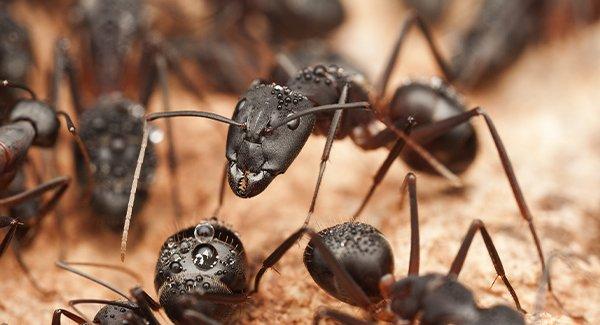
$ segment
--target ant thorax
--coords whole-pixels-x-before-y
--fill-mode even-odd
[[[235,233],[216,220],[212,219],[203,222],[193,227],[189,227],[169,237],[161,248],[156,267],[154,284],[161,304],[170,318],[176,319],[179,311],[177,307],[178,300],[181,296],[192,293],[204,294],[209,293],[244,293],[247,289],[246,276],[247,260],[242,243]],[[231,307],[213,303],[207,302],[198,308],[214,310],[224,307]]]

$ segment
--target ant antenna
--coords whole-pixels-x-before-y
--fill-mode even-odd
[[[121,243],[121,261],[124,261],[125,257],[127,243],[134,202],[142,166],[144,159],[147,146],[149,133],[148,122],[163,118],[182,117],[198,117],[205,118],[228,124],[237,127],[246,128],[245,124],[233,120],[211,112],[195,111],[188,110],[190,111],[171,111],[146,114],[144,118],[142,140],[135,170],[127,208]]]
[[[75,140],[79,150],[83,157],[84,162],[86,167],[87,180],[86,181],[86,187],[84,195],[84,202],[88,202],[91,198],[94,185],[94,181],[91,160],[88,149],[83,141],[80,136],[71,118],[66,112],[62,111],[56,111],[57,116],[62,116],[65,120],[66,125],[68,130]]]
[[[8,80],[3,80],[0,82],[0,86],[8,88],[13,88],[23,90],[29,93],[31,97],[31,99],[36,100],[37,100],[37,96],[33,90],[24,85],[13,83]]]
[[[98,284],[118,294],[126,299],[126,300],[131,301],[131,299],[124,293],[110,284],[106,282],[96,278],[84,272],[78,270],[70,266],[71,263],[64,261],[56,261],[55,263],[58,267],[78,275]],[[75,265],[89,265],[93,266],[95,264],[89,263],[90,264],[82,263],[72,263]],[[104,266],[107,267],[109,266]]]

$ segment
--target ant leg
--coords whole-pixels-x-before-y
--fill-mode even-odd
[[[410,210],[411,232],[411,242],[408,275],[418,275],[420,262],[420,242],[419,223],[418,212],[417,189],[417,179],[415,173],[409,172],[405,177],[400,189],[401,195],[400,203],[402,204],[406,189],[409,194]]]
[[[228,163],[225,163],[220,185],[219,192],[217,207],[215,209],[213,213],[213,218],[217,218],[219,214],[223,204],[224,200],[226,184],[227,181]]]
[[[76,113],[79,114],[83,112],[83,108],[79,86],[78,73],[72,59],[68,53],[69,47],[69,41],[63,38],[55,42],[54,53],[54,71],[52,72],[52,76],[50,96],[50,104],[54,107],[56,107],[60,90],[60,82],[65,72],[67,74],[72,102],[74,106]]]
[[[314,211],[318,194],[323,176],[325,171],[327,161],[328,161],[332,146],[334,138],[341,120],[342,110],[336,110],[333,116],[330,127],[327,137],[325,146],[322,155],[320,164],[319,173],[313,194],[311,202],[308,213],[303,225],[305,228],[309,223],[310,219]],[[338,104],[345,104],[346,102],[348,90],[348,84],[345,84],[343,88],[339,99]]]
[[[251,295],[257,293],[259,289],[260,281],[262,277],[267,270],[275,265],[283,256],[306,232],[307,228],[302,227],[291,235],[272,252],[263,262],[261,267],[255,276],[254,287],[252,291],[248,294]]]
[[[44,297],[50,297],[55,295],[56,291],[52,289],[48,290],[41,287],[37,281],[30,272],[29,268],[25,262],[22,254],[21,247],[19,241],[13,241],[13,249],[17,263],[23,272],[30,283],[34,288],[37,291]]]
[[[504,282],[515,303],[517,309],[523,313],[527,313],[522,308],[516,293],[506,276],[504,268],[494,244],[483,222],[476,218],[471,224],[467,233],[464,238],[460,248],[453,262],[449,271],[448,276],[457,278],[463,266],[469,249],[473,239],[477,231],[480,231],[482,237],[497,274]]]
[[[170,177],[170,183],[171,197],[174,213],[176,218],[180,218],[182,216],[183,212],[179,187],[178,174],[177,172],[179,163],[177,157],[172,124],[170,118],[165,121],[166,128],[167,148],[168,166]],[[158,72],[158,77],[161,89],[163,110],[168,112],[170,109],[170,99],[168,83],[168,79],[166,71],[166,61],[162,55],[156,55],[155,62]]]
[[[87,321],[81,317],[67,310],[63,309],[56,309],[53,314],[51,325],[61,325],[61,316],[64,316],[68,318],[78,324],[81,325],[87,324]]]
[[[51,200],[49,200],[50,207],[46,206],[46,209],[51,209],[57,200],[57,195],[59,198],[68,186],[70,182],[70,177],[64,176],[60,176],[62,177],[57,177],[45,183],[40,185],[33,189],[29,190],[4,198],[0,199],[0,206],[5,207],[9,207],[17,205],[33,198],[39,197],[41,195],[49,191],[56,190],[56,191]]]
[[[124,261],[128,236],[128,232],[130,225],[134,202],[142,166],[148,141],[149,132],[148,123],[155,120],[163,118],[184,117],[199,117],[217,121],[234,126],[244,128],[244,124],[237,122],[233,120],[211,112],[195,111],[170,111],[168,112],[159,112],[146,114],[144,118],[142,139],[134,173],[125,219],[122,236],[121,245],[121,260]]]
[[[180,58],[175,55],[174,51],[168,51],[163,47],[163,43],[155,37],[151,36],[143,42],[141,59],[139,65],[139,75],[142,81],[139,91],[139,101],[144,107],[148,107],[148,103],[156,85],[157,79],[159,79],[159,69],[155,61],[158,56],[162,56],[165,61],[165,67],[168,67],[171,72],[175,74],[181,85],[189,92],[196,95],[200,100],[204,100],[205,95],[196,84],[193,80],[188,77],[179,63]]]
[[[307,228],[306,233],[310,236],[311,240],[308,244],[312,243],[321,254],[328,267],[337,281],[336,281],[342,290],[360,307],[368,310],[372,305],[368,297],[364,291],[354,280],[339,262],[333,254],[324,243],[320,235],[310,228]]]
[[[0,257],[2,256],[8,247],[8,245],[12,239],[19,225],[24,225],[18,221],[18,219],[6,216],[0,216],[0,228],[10,227],[8,231],[5,235],[0,245]]]
[[[320,324],[321,320],[330,319],[342,324],[353,325],[367,325],[371,323],[354,317],[350,315],[333,309],[327,308],[320,308],[314,315],[313,321],[313,325],[317,325]]]
[[[427,42],[436,62],[442,71],[446,80],[451,81],[455,78],[449,66],[441,55],[428,27],[422,18],[415,13],[411,13],[404,21],[401,27],[398,38],[394,46],[385,68],[377,84],[376,90],[379,98],[383,98],[392,72],[396,64],[400,51],[401,47],[405,40],[410,29],[414,24],[421,31]]]
[[[533,220],[533,217],[528,207],[509,158],[506,150],[498,132],[492,120],[482,108],[478,107],[471,110],[453,117],[427,125],[415,130],[412,137],[421,138],[432,139],[451,130],[455,127],[470,120],[472,117],[481,116],[485,121],[488,129],[495,144],[501,162],[522,217],[527,222],[534,241],[541,264],[542,274],[546,267],[545,260],[540,240],[537,234]],[[548,290],[552,291],[551,283],[549,278],[548,285]]]
[[[142,288],[138,287],[134,287],[130,292],[135,301],[138,305],[141,314],[145,320],[147,320],[150,325],[159,325],[159,323],[152,311],[157,311],[161,308],[160,304],[148,295]]]
[[[364,198],[361,204],[357,210],[354,214],[352,218],[353,221],[357,220],[360,215],[369,201],[378,186],[386,175],[395,159],[399,156],[405,144],[405,141],[399,137],[391,149],[388,155],[382,164],[373,178],[372,184],[368,192]],[[415,124],[413,118],[409,118],[406,126],[403,131],[407,135],[409,135],[411,129]]]

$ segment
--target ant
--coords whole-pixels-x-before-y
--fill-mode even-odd
[[[317,285],[337,299],[367,311],[376,319],[390,321],[402,319],[413,323],[417,318],[424,324],[526,324],[521,313],[525,313],[514,290],[507,277],[497,251],[483,221],[477,219],[472,222],[463,240],[460,248],[447,275],[436,273],[419,275],[420,254],[417,191],[417,177],[412,173],[407,173],[401,188],[401,203],[407,190],[409,196],[411,233],[410,259],[407,277],[397,281],[393,278],[394,266],[391,246],[381,232],[372,226],[352,220],[320,231],[318,235],[325,245],[325,249],[312,238],[304,251],[304,264]],[[501,278],[512,297],[518,311],[503,305],[497,305],[490,308],[482,308],[476,305],[472,292],[457,280],[474,237],[479,230],[497,274]],[[318,324],[321,319],[328,318],[350,324],[369,324],[351,316],[332,309],[322,309],[315,314],[314,324]]]
[[[12,216],[4,216],[0,218],[0,228],[10,227],[0,246],[0,256],[4,253],[12,239],[16,237],[12,244],[18,264],[23,270],[29,280],[38,291],[47,294],[37,283],[30,274],[22,256],[21,247],[29,244],[36,235],[42,221],[47,214],[54,209],[70,184],[71,178],[67,176],[58,176],[31,189],[26,189],[24,175],[22,168],[27,159],[27,154],[30,147],[50,148],[55,146],[60,126],[59,117],[63,117],[70,133],[75,139],[82,156],[90,174],[87,151],[71,119],[67,113],[55,110],[56,103],[53,99],[48,103],[38,99],[36,94],[26,86],[5,80],[0,83],[0,89],[10,88],[28,92],[31,98],[18,100],[12,108],[7,122],[0,127],[0,157],[0,208],[8,210]],[[45,193],[52,193],[49,199],[42,204],[38,201]],[[59,218],[58,228],[62,228]],[[54,93],[51,98],[57,98]]]
[[[158,303],[139,286],[131,289],[131,298],[109,284],[73,268],[67,262],[57,262],[58,266],[98,283],[124,297],[127,301],[113,301],[94,299],[81,299],[69,301],[70,306],[92,303],[106,305],[95,315],[94,322],[101,322],[109,318],[119,321],[126,320],[135,324],[159,324],[152,312],[162,308],[170,320],[177,323],[192,324],[202,323],[217,324],[230,320],[242,304],[248,301],[249,297],[257,293],[261,278],[269,268],[276,264],[290,247],[294,245],[305,232],[304,228],[295,232],[274,250],[264,261],[254,280],[254,289],[250,289],[248,281],[248,262],[243,245],[237,233],[214,217],[191,227],[186,228],[168,237],[161,247],[156,266],[154,283],[158,298]],[[60,309],[55,311],[52,325],[59,325],[61,316],[65,316],[82,325],[86,320],[68,311]],[[83,265],[94,265],[87,263],[79,263]]]
[[[396,42],[377,87],[377,99],[368,101],[368,86],[361,76],[347,74],[344,69],[334,65],[318,65],[302,70],[291,77],[286,86],[256,82],[238,101],[231,120],[201,112],[187,111],[162,113],[146,117],[147,122],[159,118],[179,116],[196,116],[214,119],[230,124],[226,146],[227,174],[230,187],[237,196],[244,198],[253,197],[264,191],[276,176],[285,172],[307,141],[310,132],[327,135],[314,192],[304,226],[308,225],[316,204],[319,189],[334,139],[349,136],[364,150],[380,148],[396,140],[388,156],[375,175],[372,185],[354,217],[359,215],[397,157],[401,157],[414,169],[428,171],[430,167],[449,165],[450,170],[436,169],[447,175],[464,171],[473,160],[476,152],[476,139],[473,127],[466,122],[478,116],[484,119],[493,139],[522,217],[527,221],[543,268],[545,264],[542,248],[533,223],[533,218],[524,198],[505,148],[492,120],[483,109],[478,107],[468,111],[452,90],[443,83],[426,84],[413,81],[399,87],[389,102],[383,102],[384,95],[402,45],[411,27],[415,25],[424,35],[437,63],[447,80],[453,80],[452,74],[436,46],[428,28],[420,17],[412,14],[403,22]],[[408,137],[399,124],[409,121],[412,115],[419,126]],[[131,212],[127,211],[121,253],[123,257]],[[410,159],[413,151],[400,155],[405,142],[424,160]],[[387,127],[374,135],[369,126],[378,120]],[[441,164],[426,151],[433,150],[443,159]],[[135,177],[130,196],[132,206],[137,185]],[[137,170],[141,168],[145,147],[141,147]],[[371,111],[348,110],[367,106],[374,107]],[[347,99],[352,103],[342,107]],[[283,67],[290,66],[284,62]]]

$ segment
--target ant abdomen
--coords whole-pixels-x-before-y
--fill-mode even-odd
[[[390,120],[395,121],[405,121],[411,115],[416,121],[416,126],[412,133],[412,137],[422,145],[439,161],[455,173],[463,173],[471,164],[475,158],[477,150],[477,138],[473,126],[469,123],[465,123],[441,135],[427,136],[419,133],[419,128],[465,112],[466,108],[459,97],[450,86],[445,84],[442,80],[436,78],[429,83],[412,81],[398,88],[395,93],[390,103]],[[436,173],[429,163],[413,150],[407,148],[401,154],[402,158],[412,169],[430,173]]]
[[[319,234],[327,248],[331,251],[342,266],[364,291],[372,302],[378,302],[383,299],[378,285],[382,276],[393,273],[394,267],[392,250],[389,243],[379,230],[367,224],[354,222],[347,222],[322,230]],[[304,263],[311,276],[320,287],[334,297],[349,304],[358,305],[353,301],[339,287],[335,278],[319,251],[314,249],[314,243],[311,239],[304,253]]]
[[[236,233],[215,219],[204,221],[193,227],[189,227],[169,237],[161,248],[156,268],[154,284],[159,297],[160,304],[165,310],[170,319],[181,319],[180,298],[188,294],[241,294],[246,292],[246,279],[247,259],[242,243]],[[223,319],[229,317],[235,309],[232,305],[221,304],[209,301],[200,300],[194,304],[194,309],[207,315],[218,316]]]

